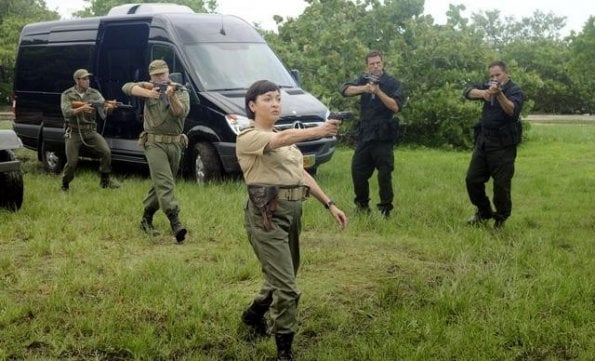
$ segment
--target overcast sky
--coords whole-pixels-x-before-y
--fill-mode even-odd
[[[568,35],[572,29],[579,33],[590,15],[595,15],[595,1],[591,0],[501,0],[495,1],[473,0],[425,0],[425,14],[431,14],[437,23],[444,24],[449,3],[466,5],[467,10],[462,14],[468,18],[472,13],[484,10],[500,10],[502,16],[512,16],[519,21],[523,17],[530,17],[536,9],[546,13],[552,12],[559,16],[565,16],[567,20],[567,27],[562,31],[562,35]],[[218,13],[236,15],[252,23],[257,23],[262,27],[269,30],[275,29],[275,23],[272,18],[276,14],[285,17],[298,17],[308,5],[304,0],[218,0]],[[58,11],[63,18],[69,18],[71,13],[83,9],[88,4],[81,0],[45,0],[48,8]]]

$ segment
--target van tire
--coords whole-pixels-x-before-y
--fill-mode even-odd
[[[42,142],[42,146],[41,150],[42,154],[42,161],[46,170],[50,173],[55,174],[59,174],[62,170],[65,164],[65,154],[61,152],[55,151],[48,149],[46,142]]]
[[[0,207],[5,208],[11,211],[16,211],[21,208],[23,200],[24,188],[22,171],[18,170],[19,171],[9,171],[11,172],[0,173]],[[0,162],[5,161],[13,161],[17,159],[13,152],[9,150],[0,151]]]
[[[196,183],[201,184],[213,181],[217,181],[222,179],[223,173],[222,167],[217,153],[212,144],[202,142],[200,143],[196,143],[193,150],[193,154],[191,161],[192,178]]]

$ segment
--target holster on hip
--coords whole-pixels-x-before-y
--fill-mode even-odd
[[[248,184],[248,194],[250,200],[259,211],[263,219],[263,226],[266,231],[272,230],[272,220],[273,214],[277,207],[278,199],[279,187],[274,185],[260,184]]]

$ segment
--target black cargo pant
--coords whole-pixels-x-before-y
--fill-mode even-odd
[[[394,169],[394,163],[393,142],[389,141],[375,141],[371,142],[361,142],[357,144],[352,160],[352,178],[354,187],[355,197],[354,202],[358,208],[368,208],[369,196],[369,179],[376,168],[378,171],[378,181],[380,202],[377,205],[379,210],[384,211],[389,211],[393,209],[393,201],[394,195],[392,181],[392,173]]]
[[[482,136],[480,136],[474,149],[467,173],[466,178],[466,184],[467,190],[471,203],[477,207],[478,214],[483,218],[494,218],[504,220],[510,216],[512,208],[511,191],[511,182],[515,169],[515,162],[517,151],[516,145],[511,145],[504,147],[497,146]],[[495,209],[495,214],[493,211],[488,197],[485,190],[485,183],[489,181],[490,177],[493,178],[493,202]]]

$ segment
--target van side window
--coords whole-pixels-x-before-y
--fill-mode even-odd
[[[75,69],[82,68],[92,69],[94,45],[45,46],[35,46],[21,47],[19,55],[19,59],[17,63],[19,68],[15,73],[16,77],[15,81],[16,89],[23,91],[30,91],[54,93],[60,93],[73,85],[72,73]]]

